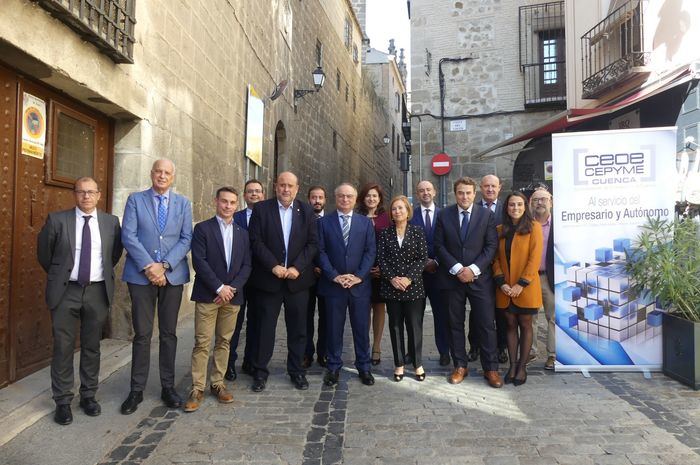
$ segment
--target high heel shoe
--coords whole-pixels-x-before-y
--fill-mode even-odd
[[[393,374],[393,378],[395,382],[399,382],[403,380],[404,376],[404,373],[398,373],[394,372]]]
[[[513,377],[512,381],[514,386],[519,386],[525,384],[527,380],[527,372],[525,369],[525,375],[523,378]]]
[[[423,373],[416,373],[415,375],[415,379],[420,382],[424,381],[426,377],[426,374],[424,370]]]
[[[510,384],[513,382],[514,378],[515,375],[511,376],[511,372],[513,369],[513,367],[509,368],[509,369],[504,377],[504,384]]]
[[[380,364],[381,360],[381,351],[372,351],[371,364],[375,366]],[[377,357],[375,359],[375,355],[376,353]]]

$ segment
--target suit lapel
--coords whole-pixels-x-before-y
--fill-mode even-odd
[[[481,215],[485,214],[484,207],[480,207],[476,205],[474,205],[470,216],[469,221],[468,229],[466,238],[465,239],[465,243],[469,239],[481,218]]]
[[[74,254],[70,257],[72,261],[74,256],[76,245],[76,216],[75,209],[71,209],[68,213],[66,220],[66,226],[68,230],[68,235],[71,252],[72,250]]]
[[[282,245],[284,245],[284,237],[282,223],[280,216],[279,202],[276,198],[272,199],[271,206],[271,211],[273,218],[273,223],[277,232]],[[290,243],[291,241],[291,233],[290,235]]]
[[[142,202],[144,207],[149,213],[154,224],[157,231],[159,229],[158,227],[157,214],[155,209],[153,197],[152,192],[152,188],[142,192],[140,196]]]
[[[111,265],[111,254],[108,254],[108,244],[111,240],[111,236],[107,222],[107,215],[106,215],[100,211],[97,211],[97,217],[102,248],[102,257],[103,265],[104,269],[107,269],[107,264]]]
[[[330,216],[331,228],[334,234],[337,236],[338,240],[342,242],[342,230],[340,226],[340,221],[337,210],[335,211],[328,216]]]
[[[213,229],[214,237],[220,252],[223,259],[223,263],[226,264],[226,258],[225,247],[223,242],[223,238],[219,224],[215,216],[211,222],[211,226]]]

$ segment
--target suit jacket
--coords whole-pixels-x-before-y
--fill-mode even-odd
[[[46,301],[49,309],[55,308],[60,302],[65,292],[74,264],[76,237],[76,220],[75,207],[68,210],[50,213],[37,238],[37,258],[42,268],[47,272]],[[108,301],[111,306],[114,290],[114,267],[120,259],[123,250],[121,239],[119,220],[116,216],[97,210],[97,217],[102,245],[102,263],[104,271],[104,278]]]
[[[493,212],[478,205],[473,206],[466,240],[462,243],[460,236],[459,211],[456,204],[440,210],[435,228],[434,244],[436,257],[439,263],[438,273],[438,286],[442,289],[455,289],[462,285],[456,276],[451,275],[449,271],[455,264],[460,263],[464,266],[474,264],[479,267],[481,274],[475,281],[468,285],[475,290],[481,289],[486,281],[490,280],[492,275],[491,264],[496,253],[498,241]]]
[[[317,220],[318,226],[318,241],[319,253],[318,260],[322,273],[318,283],[317,294],[324,296],[342,296],[348,293],[355,297],[369,297],[371,293],[370,269],[374,264],[376,253],[375,231],[372,222],[365,216],[355,213],[352,216],[347,247],[344,243],[338,214],[334,211]],[[359,277],[363,281],[349,289],[345,289],[333,281],[337,276],[343,274],[353,274]]]
[[[249,226],[249,232],[253,255],[253,268],[250,280],[250,285],[257,289],[268,292],[278,292],[286,288],[291,292],[298,292],[312,286],[315,282],[313,270],[313,262],[318,250],[316,220],[312,208],[307,204],[294,199],[292,206],[292,222],[287,253],[287,267],[294,267],[301,273],[296,280],[279,279],[271,271],[277,265],[285,265],[285,246],[277,199],[273,198],[258,202],[254,206]]]
[[[147,265],[156,261],[156,250],[161,250],[161,261],[167,261],[172,268],[166,272],[167,281],[173,285],[180,285],[188,282],[190,278],[187,257],[190,248],[192,236],[192,212],[190,200],[170,190],[166,227],[163,232],[159,232],[156,209],[153,200],[153,192],[150,188],[141,192],[133,193],[128,197],[123,218],[122,241],[127,252],[127,256],[122,278],[125,282],[141,285],[151,284],[143,271]]]
[[[503,209],[504,207],[502,199],[498,198],[496,204],[495,211],[491,212],[494,214],[494,221],[495,225],[500,225],[502,222]],[[483,198],[476,201],[477,205],[482,206],[482,208],[489,208],[482,204]]]
[[[546,276],[551,290],[554,291],[554,252],[553,247],[554,243],[553,236],[554,228],[553,221],[553,214],[550,218],[550,226],[549,230],[547,247],[545,260],[546,262]]]
[[[196,274],[191,299],[197,302],[212,303],[217,296],[216,290],[224,284],[234,287],[237,291],[230,303],[234,305],[242,305],[244,301],[244,286],[251,274],[251,260],[250,245],[247,231],[237,224],[233,224],[233,236],[230,267],[227,268],[224,244],[219,224],[216,217],[199,223],[194,228],[192,243],[192,262]]]
[[[433,259],[435,258],[434,245],[434,237],[437,215],[441,209],[436,206],[435,204],[434,209],[431,213],[432,227],[425,238],[427,243],[428,257]],[[413,215],[409,223],[421,227],[425,232],[425,224],[424,217],[422,213],[422,207],[419,205],[414,207]]]
[[[516,298],[511,298],[503,293],[499,285],[496,290],[496,307],[503,309],[508,308],[511,302],[515,305],[522,308],[538,308],[542,306],[542,294],[538,269],[542,258],[543,237],[541,225],[533,220],[531,234],[515,234],[512,241],[509,262],[506,255],[505,237],[501,237],[502,225],[497,226],[499,237],[499,244],[497,256],[493,263],[494,278],[498,281],[502,279],[511,286],[516,284],[525,285],[520,295]]]
[[[247,231],[248,230],[247,217],[247,208],[236,212],[233,217],[233,221],[242,228]]]
[[[383,230],[380,236],[378,244],[378,265],[381,271],[380,296],[385,299],[402,301],[424,299],[425,293],[423,279],[423,268],[428,257],[427,246],[423,229],[408,223],[402,244],[399,246],[396,229],[393,225]],[[413,282],[406,291],[401,291],[394,288],[390,280],[396,276],[407,277]]]

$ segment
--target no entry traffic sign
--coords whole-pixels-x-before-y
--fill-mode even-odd
[[[451,170],[452,164],[450,156],[445,153],[439,153],[434,156],[431,160],[431,167],[434,174],[439,176],[448,174]]]

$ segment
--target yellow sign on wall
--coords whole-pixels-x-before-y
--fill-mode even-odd
[[[21,154],[30,156],[41,159],[44,159],[46,131],[46,106],[44,101],[32,95],[25,92],[23,96],[22,125],[22,143]]]

